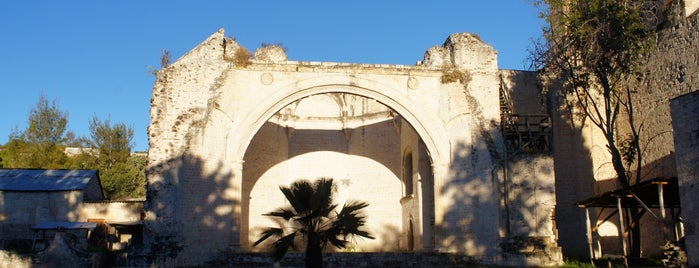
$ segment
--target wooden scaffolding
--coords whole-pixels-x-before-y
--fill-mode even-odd
[[[679,262],[686,261],[686,255],[682,256],[682,240],[684,233],[681,215],[681,209],[679,197],[678,182],[677,177],[664,177],[644,181],[628,187],[606,192],[600,195],[583,200],[577,203],[578,207],[585,208],[587,240],[590,252],[591,261],[602,257],[602,252],[596,253],[594,249],[593,235],[604,222],[613,221],[616,215],[619,226],[619,235],[625,262],[628,263],[629,252],[627,244],[632,228],[638,224],[642,216],[649,214],[661,224],[663,235],[666,241],[666,257],[668,262]],[[598,208],[595,223],[591,223],[590,208]],[[629,209],[639,210],[636,218],[630,218]],[[606,210],[613,211],[602,218]],[[660,212],[658,216],[653,209]]]

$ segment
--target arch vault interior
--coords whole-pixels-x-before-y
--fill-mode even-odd
[[[261,127],[250,143],[243,159],[241,245],[251,250],[251,243],[258,239],[262,228],[279,224],[263,214],[279,207],[288,205],[278,188],[299,179],[314,180],[323,177],[333,178],[336,186],[335,202],[340,204],[353,199],[366,201],[371,205],[365,209],[367,220],[367,228],[377,239],[356,239],[348,249],[354,251],[377,251],[420,250],[433,247],[423,238],[421,219],[434,212],[421,204],[423,193],[432,193],[430,160],[426,150],[415,130],[392,109],[373,99],[344,92],[332,92],[313,95],[294,101],[280,110]]]

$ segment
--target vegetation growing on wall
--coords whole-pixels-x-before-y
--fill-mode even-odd
[[[230,59],[234,64],[235,66],[240,67],[246,67],[251,64],[251,56],[252,56],[248,49],[242,46],[239,46],[236,50],[232,59]]]
[[[160,69],[150,66],[149,67],[149,72],[153,75],[157,77],[159,71],[167,67],[171,64],[171,54],[169,50],[165,49],[166,50],[163,50],[160,58],[160,62],[161,64]]]
[[[440,83],[444,84],[451,83],[462,83],[466,87],[467,87],[472,78],[468,71],[461,70],[451,67],[453,68],[443,68],[442,72],[442,76],[440,78]]]

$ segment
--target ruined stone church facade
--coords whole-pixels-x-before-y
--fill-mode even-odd
[[[278,224],[260,215],[285,204],[279,187],[300,179],[333,178],[337,185],[336,202],[354,199],[367,201],[367,228],[377,239],[355,241],[349,250],[369,252],[411,251],[456,253],[470,256],[483,263],[549,265],[561,262],[553,218],[555,195],[553,162],[547,149],[548,137],[509,139],[503,135],[502,107],[507,106],[508,113],[541,114],[547,112],[533,72],[498,70],[496,51],[473,34],[452,34],[443,45],[431,48],[416,66],[289,61],[282,49],[276,46],[262,47],[249,61],[245,49],[221,30],[159,73],[152,97],[147,202],[145,220],[145,239],[150,253],[181,265],[202,264],[226,252],[248,252],[266,250],[264,246],[252,247],[262,227]],[[538,145],[528,149],[512,150],[512,141]],[[538,120],[539,131],[551,126]],[[501,102],[503,93],[508,96],[509,104]]]
[[[598,257],[604,252],[621,253],[622,228],[599,209],[587,214],[575,204],[582,200],[616,188],[604,141],[593,126],[574,121],[575,111],[564,105],[566,98],[554,87],[543,96],[535,72],[497,69],[497,51],[472,34],[452,34],[443,45],[428,49],[423,59],[414,66],[291,61],[279,46],[260,47],[251,58],[245,49],[221,30],[159,73],[152,93],[148,182],[143,253],[154,260],[179,265],[199,265],[224,255],[265,250],[265,246],[252,247],[262,227],[278,225],[261,215],[286,204],[278,187],[300,179],[333,178],[337,184],[335,196],[338,203],[353,199],[367,201],[367,228],[377,239],[355,241],[347,251],[370,252],[422,252],[460,254],[483,264],[547,266],[559,264],[563,256]],[[630,85],[640,90],[633,102],[645,126],[641,139],[645,145],[642,180],[677,176],[682,207],[676,238],[685,237],[690,266],[699,264],[692,256],[698,252],[695,185],[699,139],[697,119],[699,76],[699,1],[661,1],[663,20],[655,47]],[[640,218],[643,256],[662,254],[660,247],[666,241],[655,217]],[[662,215],[656,207],[649,214]]]

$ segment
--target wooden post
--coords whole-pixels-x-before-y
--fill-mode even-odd
[[[586,222],[587,240],[589,248],[590,260],[591,263],[594,267],[594,262],[595,256],[593,246],[593,242],[591,226],[591,222],[589,212],[589,208],[585,207],[586,218]]]
[[[666,218],[666,214],[664,204],[663,185],[664,184],[658,184],[658,188],[659,204],[660,211],[661,217],[663,221],[664,222]]]
[[[628,267],[628,252],[626,240],[625,235],[625,226],[623,216],[623,211],[622,207],[621,198],[620,196],[617,196],[617,206],[619,218],[620,230],[619,232],[622,244],[622,246],[624,257],[624,262],[626,267]]]
[[[660,183],[658,185],[659,210],[660,209],[661,218],[663,226],[663,230],[664,236],[666,240],[670,240],[670,238],[668,222],[666,219],[666,213],[664,204],[663,185],[664,184]],[[676,240],[678,239],[673,239]]]

